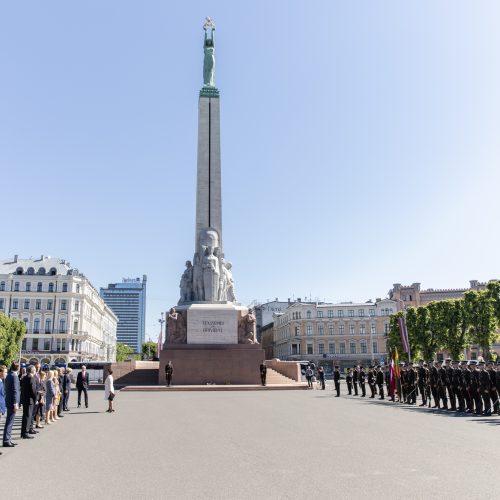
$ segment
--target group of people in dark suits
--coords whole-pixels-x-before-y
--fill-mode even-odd
[[[356,365],[349,369],[346,375],[346,383],[349,396],[350,395],[366,397],[366,386],[367,384],[371,394],[369,398],[374,398],[378,394],[381,400],[385,399],[384,390],[384,385],[387,381],[386,373],[386,369],[383,365],[369,366],[368,371],[365,371],[364,365]],[[338,365],[334,372],[334,383],[336,376],[340,382],[340,373]],[[336,386],[337,396],[340,396],[340,385]]]
[[[3,447],[14,447],[17,443],[12,442],[12,433],[15,416],[22,408],[21,439],[31,439],[44,427],[42,423],[45,415],[47,424],[64,417],[63,412],[69,410],[69,401],[71,390],[71,369],[57,368],[48,372],[41,371],[39,362],[20,370],[20,364],[13,361],[9,370],[4,366],[0,366],[0,415],[5,415],[5,420],[3,432]],[[88,408],[88,398],[87,393],[89,382],[89,378],[83,366],[77,378],[78,400],[79,407],[82,391],[85,396],[85,403]]]

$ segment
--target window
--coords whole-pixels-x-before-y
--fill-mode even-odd
[[[352,310],[348,310],[348,316],[350,317],[354,317],[354,310],[350,309]]]
[[[49,283],[48,288],[48,292],[53,293],[54,291],[54,283]]]
[[[335,354],[335,344],[333,343],[329,343],[329,354]]]
[[[25,291],[27,292],[31,292],[31,283],[29,282],[27,282],[25,286]]]
[[[339,326],[339,335],[344,335],[344,325],[342,324],[340,325]]]
[[[27,338],[23,339],[21,349],[23,351],[27,350],[26,349],[26,339]]]
[[[29,267],[27,270],[27,274],[29,275],[33,275],[35,274],[34,269],[33,267]]]
[[[18,307],[18,299],[13,299],[12,304],[12,309],[16,309],[17,311]]]
[[[374,309],[370,309],[369,312],[369,316],[371,317],[375,316],[375,311]]]
[[[350,344],[350,354],[356,354],[356,344],[352,342]]]
[[[389,323],[385,323],[384,326],[384,334],[387,335],[388,335],[390,331],[390,327]]]
[[[312,336],[312,325],[308,324],[310,325],[307,325],[306,330],[306,335],[310,336],[311,334]]]
[[[50,339],[44,339],[44,349],[45,351],[49,351],[50,349]]]
[[[437,356],[437,361],[442,362],[444,358],[443,354],[442,353],[438,353]]]
[[[371,326],[371,334],[376,334],[376,327],[375,323],[372,323]]]
[[[46,271],[44,267],[40,267],[38,271],[38,274],[41,275],[45,275],[46,273]]]
[[[15,274],[18,275],[22,275],[23,273],[23,269],[22,267],[18,267],[16,270]]]
[[[37,285],[37,292],[42,292],[43,286],[42,282],[38,282]]]
[[[367,352],[367,346],[366,342],[362,342],[361,345],[361,352],[362,354],[366,354]]]
[[[300,336],[301,332],[300,331],[300,326],[295,326],[295,336]],[[88,311],[88,308],[87,309]]]
[[[78,332],[78,320],[75,320],[73,324],[73,334],[77,334]]]
[[[360,317],[364,317],[364,310],[362,309],[358,309],[358,316]]]
[[[24,308],[25,310],[30,308],[30,301],[29,299],[25,299],[24,302]]]
[[[37,334],[40,333],[40,319],[38,318],[36,318],[33,323],[33,333]]]
[[[59,323],[59,333],[66,333],[66,321],[65,319],[61,319]]]
[[[363,323],[361,323],[360,326],[360,334],[363,335],[366,333],[366,325]]]
[[[57,272],[56,268],[51,268],[49,272],[49,275],[56,275],[57,273]]]
[[[328,329],[328,334],[330,335],[334,335],[334,326],[333,324],[329,324]]]
[[[0,298],[0,309],[3,309],[4,307],[4,299],[2,298]]]
[[[76,293],[80,293],[80,284],[77,284],[76,287]]]
[[[47,310],[52,310],[53,306],[53,301],[51,300],[47,300]]]
[[[344,311],[342,310],[338,310],[337,313],[338,317],[343,317],[344,315]]]
[[[324,326],[321,322],[319,325],[318,323],[318,335],[324,335]]]
[[[75,301],[74,308],[74,309],[77,313],[79,310],[79,301]]]
[[[349,333],[350,335],[354,335],[355,333],[355,326],[354,324],[350,324],[349,327]]]
[[[14,285],[14,290],[15,292],[19,292],[19,286],[20,286],[19,282],[15,282]]]
[[[311,319],[311,311],[307,311],[306,315],[307,319]]]
[[[67,302],[66,300],[62,300],[60,306],[60,310],[67,310]]]
[[[35,303],[35,308],[36,310],[40,310],[41,308],[41,300],[39,299],[37,299]]]
[[[323,343],[319,343],[318,346],[318,350],[320,355],[324,354],[324,345]]]
[[[317,313],[317,317],[319,318],[323,318],[323,311],[318,311]]]
[[[38,350],[38,339],[33,339],[32,342],[32,350],[34,351]]]
[[[313,344],[307,344],[307,354],[308,354],[312,355],[313,353]]]
[[[334,314],[333,315],[333,310],[328,310],[328,314],[327,312],[328,318],[333,318]]]
[[[477,352],[472,351],[471,354],[471,360],[477,360]],[[439,359],[439,353],[438,355],[438,361]]]
[[[66,339],[62,339],[61,346],[61,348],[64,352],[66,349]]]
[[[372,352],[375,354],[379,353],[378,352],[378,344],[377,342],[373,342],[372,348],[373,350]]]
[[[5,282],[1,282],[0,285],[0,291],[5,291],[5,286],[6,286]]]
[[[67,283],[63,283],[62,288],[62,292],[67,292],[68,290],[68,285]]]
[[[46,319],[45,324],[45,333],[51,333],[52,327],[52,323],[51,319]]]
[[[345,344],[346,343],[342,342],[340,344],[340,354],[345,354]]]

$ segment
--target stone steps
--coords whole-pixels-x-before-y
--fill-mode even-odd
[[[266,384],[269,385],[284,385],[282,384],[289,385],[287,384],[294,385],[298,383],[290,378],[283,375],[271,368],[267,368]]]
[[[167,387],[158,385],[140,386],[129,386],[125,387],[120,391],[131,392],[187,392],[198,391],[202,392],[221,391],[262,391],[285,390],[307,390],[308,388],[307,383],[294,383],[292,384],[288,383],[282,384],[276,384],[263,386],[259,385],[183,385]]]

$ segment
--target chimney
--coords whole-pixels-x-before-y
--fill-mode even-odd
[[[14,256],[14,261],[12,262],[17,263],[18,261],[18,256],[16,253]]]
[[[297,300],[300,304],[301,301],[301,298],[297,298]]]
[[[278,297],[276,297],[275,300],[277,303],[279,301]]]
[[[292,299],[288,298],[288,304],[291,304],[291,300]]]

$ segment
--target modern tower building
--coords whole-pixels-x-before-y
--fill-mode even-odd
[[[133,348],[136,353],[140,353],[145,339],[146,290],[147,275],[143,275],[142,282],[140,278],[124,278],[121,283],[117,283],[109,284],[107,288],[101,288],[100,293],[101,297],[119,319],[117,330],[117,342],[123,343]]]

